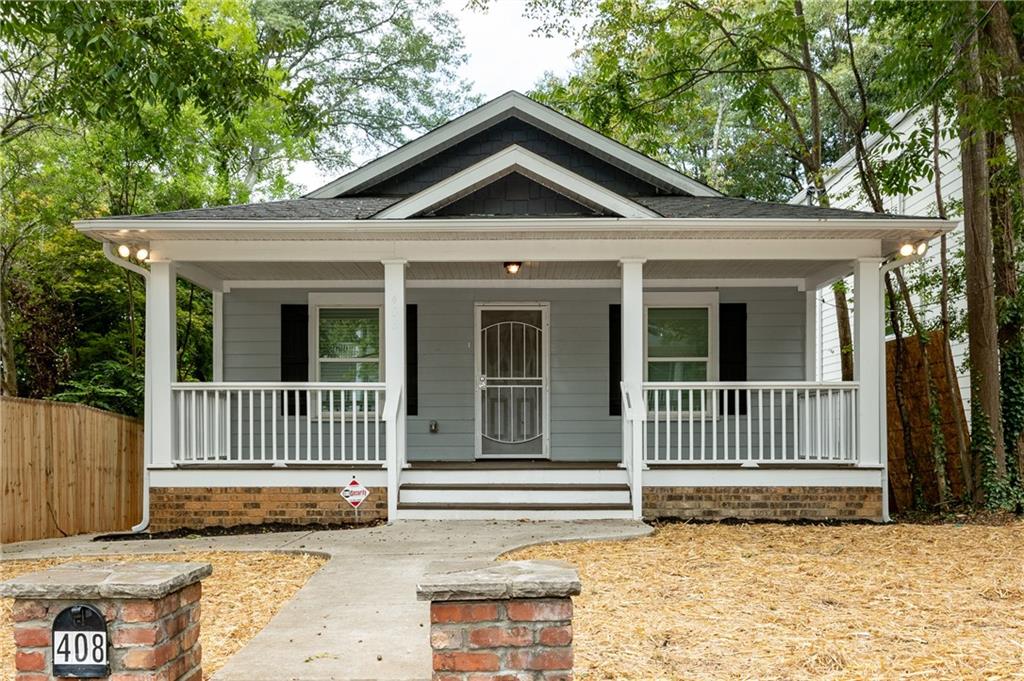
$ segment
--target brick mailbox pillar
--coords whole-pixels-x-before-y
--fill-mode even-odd
[[[67,663],[67,655],[58,651],[55,661],[54,640],[54,620],[64,612],[57,626],[63,628],[70,615],[65,609],[88,605],[100,613],[105,622],[108,675],[99,677],[119,681],[201,681],[200,612],[201,580],[212,573],[208,563],[139,563],[67,564],[27,574],[0,584],[0,596],[14,597],[13,612],[17,681],[39,681],[66,677],[54,675],[54,661]],[[100,658],[98,648],[88,652]],[[91,635],[86,640],[101,641]]]
[[[570,681],[573,675],[572,596],[579,594],[581,588],[577,570],[564,561],[533,561],[501,562],[435,563],[417,586],[417,598],[430,601],[430,638],[433,656],[433,681]]]

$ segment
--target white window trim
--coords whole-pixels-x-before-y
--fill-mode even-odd
[[[309,366],[308,373],[314,382],[320,382],[319,321],[320,309],[373,308],[378,309],[379,329],[379,344],[377,361],[379,365],[379,377],[377,382],[383,382],[385,369],[384,354],[385,343],[384,338],[384,297],[382,293],[338,293],[334,292],[326,293],[317,292],[308,294],[308,348]]]
[[[658,358],[667,360],[686,361],[708,361],[707,381],[718,381],[719,374],[719,292],[711,292],[645,292],[643,321],[644,329],[644,382],[656,382],[648,379],[649,352],[648,345],[648,309],[653,308],[703,308],[708,310],[708,358],[701,357],[687,358]]]

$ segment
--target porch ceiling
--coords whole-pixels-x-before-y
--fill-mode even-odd
[[[527,261],[516,276],[506,275],[501,262],[413,262],[408,265],[407,278],[409,282],[424,282],[454,280],[481,281],[556,281],[560,280],[615,281],[620,277],[619,264],[614,261]],[[188,264],[188,269],[198,269],[213,279],[225,281],[320,281],[334,285],[347,281],[354,282],[383,281],[383,264],[370,262],[282,262],[205,262]],[[645,263],[644,276],[649,280],[772,279],[805,279],[838,264],[833,260],[661,260]]]

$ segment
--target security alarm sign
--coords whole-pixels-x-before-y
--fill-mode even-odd
[[[353,478],[341,491],[341,496],[354,508],[358,508],[369,495],[369,490],[360,484],[354,476]]]

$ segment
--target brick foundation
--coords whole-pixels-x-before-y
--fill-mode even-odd
[[[645,487],[643,493],[643,514],[645,518],[680,518],[717,520],[730,518],[749,519],[881,520],[882,514],[882,489],[877,487]]]
[[[431,644],[433,656],[433,681],[567,681],[572,678],[573,657],[572,642],[572,602],[570,598],[439,602],[431,603]]]
[[[340,495],[341,485],[337,487],[153,487],[150,491],[150,531],[157,532],[182,528],[228,527],[238,525],[272,523],[307,524],[370,523],[387,519],[387,491],[385,487],[369,487],[369,496],[356,512]]]
[[[106,573],[94,578],[104,565],[61,566],[13,580],[4,585],[35,579],[34,592],[44,595],[15,595],[12,614],[16,650],[15,663],[17,681],[47,681],[51,679],[53,656],[51,632],[54,620],[64,608],[85,603],[97,609],[107,621],[109,681],[201,681],[200,609],[201,583],[196,581],[209,573],[209,564],[140,564],[128,568],[151,582],[143,585],[130,581],[123,586],[110,579],[102,586]],[[181,587],[165,589],[158,582],[158,570],[174,571],[172,578]],[[90,591],[106,589],[130,595],[123,597],[92,597]],[[77,597],[47,598],[45,591],[69,597],[75,589],[83,595]],[[145,598],[139,596],[144,589],[158,590],[161,595]],[[78,585],[71,583],[79,574],[84,583]],[[51,574],[53,586],[44,581]]]

